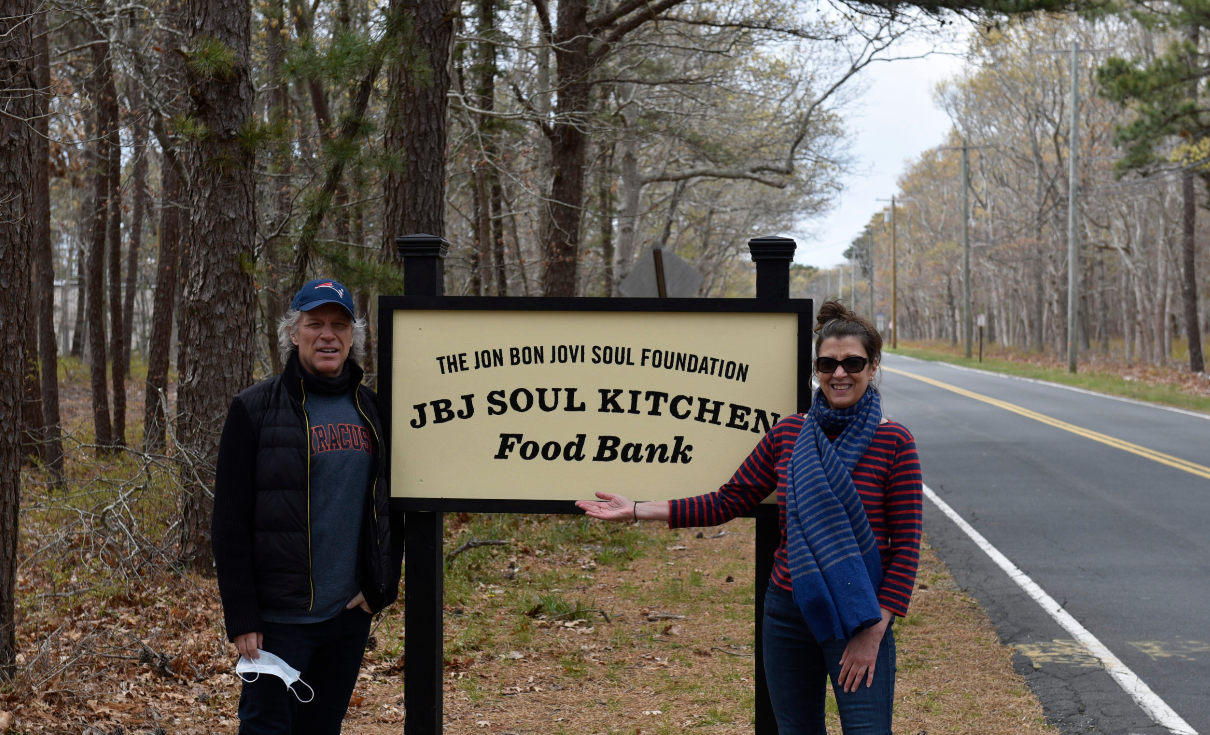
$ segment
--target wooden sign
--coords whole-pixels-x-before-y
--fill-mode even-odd
[[[381,362],[380,386],[389,410],[390,471],[393,503],[406,510],[531,511],[559,512],[601,489],[651,501],[710,492],[727,481],[761,438],[782,417],[797,410],[808,389],[799,372],[809,377],[810,302],[709,299],[569,299],[413,298],[385,298],[379,307],[392,309]]]

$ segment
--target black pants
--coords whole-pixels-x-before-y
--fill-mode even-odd
[[[301,679],[314,690],[314,699],[307,703],[300,703],[279,677],[261,674],[254,682],[244,682],[239,703],[240,735],[338,735],[354,689],[368,638],[372,616],[357,607],[324,622],[305,624],[287,624],[266,622],[262,649],[276,655],[301,672]],[[304,700],[310,693],[305,686],[295,683],[294,689]]]

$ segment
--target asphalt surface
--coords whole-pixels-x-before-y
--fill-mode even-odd
[[[1210,735],[1210,480],[918,380],[886,371],[881,379],[885,415],[906,425],[916,438],[927,485],[1092,633],[1198,733]],[[1043,702],[1048,719],[1065,733],[1166,734],[1046,612],[1005,574],[956,524],[925,500],[925,532],[961,585],[984,605],[1004,642],[1018,647],[1014,663]],[[1210,465],[1210,422],[1207,418],[887,354],[885,367],[927,377],[1201,465]]]

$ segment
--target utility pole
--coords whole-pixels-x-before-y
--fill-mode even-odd
[[[963,199],[963,227],[962,231],[963,253],[963,285],[965,357],[969,359],[972,355],[972,336],[973,332],[972,319],[970,277],[969,210],[969,171],[968,148],[964,138],[962,144],[962,177]]]
[[[871,230],[867,229],[867,244],[868,242],[867,252],[869,271],[869,311],[868,315],[871,320],[875,319],[874,275],[874,244]]]
[[[891,325],[892,349],[897,349],[897,333],[898,329],[897,310],[897,262],[896,217],[895,195],[891,196],[891,232],[892,254],[892,292]]]
[[[1078,72],[1079,42],[1074,40],[1071,52],[1071,113],[1069,141],[1069,197],[1068,230],[1069,249],[1068,256],[1068,285],[1067,348],[1068,372],[1077,373],[1078,347],[1078,284],[1079,262],[1078,229],[1078,178],[1077,169],[1078,147]]]

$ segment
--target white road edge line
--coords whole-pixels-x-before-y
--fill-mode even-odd
[[[1196,731],[1148,687],[1145,683],[1090,632],[1064,609],[1036,583],[990,543],[932,490],[925,484],[923,489],[925,496],[953,521],[1017,584],[1078,642],[1100,661],[1106,671],[1155,723],[1179,735],[1198,735]]]
[[[1005,379],[1014,380],[1048,386],[1108,399],[1177,413],[1201,419],[1210,420],[1210,414],[1182,409],[1178,408],[1099,392],[1044,380],[1034,379],[987,370],[968,367],[942,361],[929,361],[894,353],[887,353],[899,358],[906,359],[910,361],[945,365],[954,369]]]

